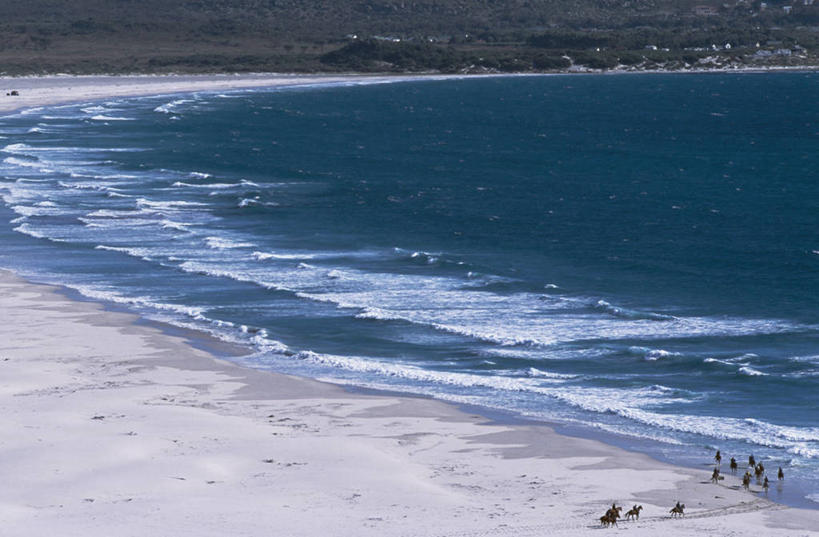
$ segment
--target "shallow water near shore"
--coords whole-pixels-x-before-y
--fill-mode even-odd
[[[340,85],[134,99],[43,108],[2,118],[0,263],[34,279],[63,284],[89,298],[110,301],[171,324],[203,330],[254,349],[246,364],[360,386],[406,391],[562,423],[567,430],[587,429],[674,462],[696,465],[708,461],[714,448],[744,463],[751,452],[771,470],[782,465],[788,477],[780,498],[772,486],[770,498],[816,508],[806,497],[819,493],[819,431],[815,398],[818,374],[819,222],[819,105],[813,97],[819,76],[813,72],[733,75],[557,76],[409,82],[387,85]]]

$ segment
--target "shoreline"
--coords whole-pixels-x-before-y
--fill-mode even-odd
[[[602,457],[607,461],[592,462],[588,465],[581,464],[578,466],[597,466],[602,465],[602,468],[599,467],[586,470],[578,470],[582,474],[584,473],[589,474],[581,476],[581,481],[585,479],[585,487],[595,487],[595,470],[601,470],[619,472],[622,470],[607,466],[608,459],[627,460],[626,467],[632,464],[631,473],[638,473],[642,471],[638,467],[644,468],[649,467],[660,473],[665,472],[669,472],[686,482],[690,482],[692,488],[698,491],[695,496],[701,498],[698,500],[703,506],[704,512],[708,511],[705,504],[707,495],[713,492],[713,485],[708,484],[703,488],[704,485],[696,483],[697,480],[707,480],[707,470],[697,470],[689,468],[674,467],[652,459],[646,455],[626,451],[622,449],[608,444],[604,444],[595,440],[584,437],[578,438],[554,433],[552,426],[545,424],[532,423],[528,425],[487,422],[485,417],[472,415],[471,412],[464,412],[458,409],[457,405],[423,397],[416,397],[409,395],[402,394],[380,393],[360,393],[356,390],[349,390],[342,386],[326,384],[308,379],[301,379],[294,377],[285,377],[287,376],[242,367],[231,362],[220,363],[217,356],[214,360],[213,364],[202,367],[202,370],[206,370],[209,372],[224,372],[226,366],[233,375],[237,368],[243,372],[237,376],[247,379],[252,379],[245,386],[256,387],[249,390],[253,396],[262,396],[261,399],[264,400],[264,394],[257,393],[258,385],[272,382],[269,378],[274,377],[278,378],[278,382],[277,387],[287,394],[287,397],[298,400],[304,395],[299,393],[297,388],[305,388],[309,383],[320,384],[340,391],[338,393],[334,392],[332,394],[319,390],[321,393],[317,398],[322,402],[318,405],[326,410],[324,412],[331,412],[327,410],[327,405],[333,406],[337,404],[337,399],[345,400],[349,398],[357,401],[361,400],[370,402],[370,398],[376,399],[379,403],[374,403],[377,408],[381,403],[398,401],[392,405],[416,407],[423,407],[423,417],[429,418],[430,414],[435,416],[435,420],[441,420],[445,423],[457,422],[458,423],[468,423],[470,427],[480,429],[484,432],[474,434],[468,433],[472,436],[482,437],[487,436],[494,437],[491,439],[497,441],[502,445],[509,445],[528,444],[528,446],[520,447],[494,448],[504,453],[500,457],[506,457],[508,452],[514,453],[509,457],[520,457],[526,460],[526,464],[538,469],[537,462],[541,461],[541,457],[555,457],[555,452],[566,454],[566,455],[575,453],[571,446],[574,445],[581,445],[592,454],[596,454],[597,458]],[[111,311],[116,308],[109,308],[102,306],[103,312],[102,317],[112,316],[120,319],[120,315],[131,319],[125,324],[129,325],[125,328],[118,324],[118,329],[123,330],[127,335],[131,331],[140,331],[144,329],[150,332],[158,331],[162,334],[152,334],[151,338],[174,340],[178,344],[190,347],[192,350],[190,354],[199,357],[203,355],[208,359],[214,358],[209,352],[197,351],[195,346],[192,346],[187,337],[169,334],[160,328],[157,330],[157,325],[161,324],[154,321],[148,321],[131,312],[127,312],[127,308],[123,308],[124,311]],[[781,506],[770,506],[768,501],[764,500],[764,507],[758,507],[757,496],[751,496],[746,493],[740,493],[734,494],[735,492],[725,487],[725,495],[730,497],[732,501],[742,502],[755,505],[753,512],[765,513],[769,514],[787,512],[791,513],[795,512],[800,515],[796,518],[805,517],[814,521],[810,523],[815,528],[815,522],[819,517],[815,511],[805,511],[804,513],[798,509],[789,509],[781,510]],[[629,479],[629,484],[627,492],[630,497],[634,497],[636,502],[638,500],[648,504],[651,499],[651,489],[641,492],[641,487],[652,484],[635,480]],[[407,441],[408,445],[414,442],[419,443],[432,442],[425,438],[428,436],[435,436],[445,438],[451,438],[451,432],[447,431],[437,431],[433,433],[424,432],[420,433],[414,432],[401,436],[412,436],[413,438]],[[658,530],[657,524],[664,523],[664,519],[659,518],[661,510],[653,509],[645,514],[659,517],[655,519],[647,519],[647,525],[633,528],[636,530],[645,531],[647,535],[652,533]],[[297,82],[296,77],[284,77],[288,82],[281,85],[300,85],[310,83],[325,83],[336,82],[343,83],[350,82],[350,79],[344,79],[344,77],[329,77],[333,80],[322,79],[322,81],[316,81],[310,77],[311,82],[305,82],[305,78],[299,77]],[[194,89],[185,88],[181,89],[175,89],[172,91],[163,91],[159,94],[174,93],[182,93],[190,91],[216,91],[224,89],[237,89],[255,87],[266,87],[266,85],[256,84],[232,88],[214,87],[205,89],[198,87]],[[524,527],[531,526],[535,524],[542,523],[543,515],[534,518],[520,513],[514,524]],[[25,292],[34,292],[29,289],[34,288],[40,293],[47,294],[43,289],[50,289],[50,292],[57,295],[62,294],[65,298],[65,293],[62,293],[50,286],[44,286],[37,284],[28,284],[17,281],[16,285],[21,286],[29,290]],[[589,509],[589,503],[599,500],[589,498],[588,496],[584,496],[580,502],[576,496],[569,504],[576,514],[582,508]],[[732,520],[738,518],[726,516],[733,509],[736,510],[741,503],[736,503],[728,506],[714,507],[714,509],[722,509],[721,514],[726,514],[717,518],[728,520]],[[572,526],[572,534],[583,531],[584,528],[594,527],[593,518],[587,517],[583,518],[583,524]],[[660,495],[663,502],[667,496],[673,506],[673,501],[669,498],[681,490],[676,485],[671,489],[660,487],[663,492]],[[548,437],[557,447],[553,450],[546,452],[541,448],[537,447],[540,443],[543,437]],[[385,81],[422,79],[418,76],[410,76],[408,77],[364,77],[368,80],[377,80],[390,79]],[[78,304],[86,303],[85,299],[81,301],[71,300],[69,296],[66,300],[67,304],[61,304],[60,308],[77,308],[82,309]],[[77,95],[72,95],[71,102],[103,99],[107,97],[98,95],[98,93],[94,93],[92,97],[87,97],[75,98]],[[159,367],[173,367],[177,366],[186,368],[194,365],[185,360],[184,364],[176,362],[181,362],[181,360],[175,360],[169,364],[164,363]],[[380,409],[376,414],[383,418],[387,415],[387,419],[397,419],[403,417],[399,411],[398,415],[388,412],[382,415]],[[572,469],[563,468],[563,472],[568,472],[569,477],[565,477],[565,473],[563,479],[575,479],[574,475],[576,472]],[[503,520],[502,516],[498,515],[483,520],[482,523]],[[664,477],[659,480],[659,485],[666,485],[674,479],[672,478]],[[98,303],[88,298],[87,302],[92,309],[97,308],[101,308]],[[464,485],[455,479],[450,485],[460,490]],[[548,528],[555,531],[569,531],[568,526],[564,526]],[[473,487],[483,488],[483,482],[479,479],[469,486]],[[0,498],[0,520],[3,520],[3,506],[7,504]],[[704,530],[711,531],[710,526],[698,526],[697,534]],[[376,437],[379,433],[376,431],[369,430],[365,436]],[[438,529],[443,522],[437,519],[437,523],[431,526],[431,529]],[[468,454],[450,451],[449,454],[451,456],[457,453],[459,456],[468,457]],[[139,93],[137,94],[127,94],[127,96],[152,95],[156,93]],[[247,84],[259,82],[260,78],[254,78],[247,80]],[[471,442],[467,441],[460,449],[470,449]],[[59,101],[58,103],[44,102],[40,102],[36,105],[57,104],[68,101]],[[319,389],[312,385],[306,391],[309,393],[314,393],[314,391]],[[687,535],[690,528],[678,528],[685,533],[679,533],[679,535]],[[10,351],[4,348],[0,352],[0,359]],[[379,535],[385,533],[393,534],[381,527],[378,531]],[[140,91],[149,89],[153,90],[156,86],[143,86]],[[359,526],[347,528],[350,532],[354,529],[358,531],[363,529]],[[223,85],[225,77],[222,77],[214,83]],[[199,334],[194,337],[198,339],[200,335],[204,341],[207,337],[205,334]],[[521,491],[513,486],[506,484],[510,486],[510,490],[517,492]],[[625,503],[625,499],[612,497],[616,501]],[[804,530],[799,530],[799,533],[794,533],[794,535],[805,535]],[[79,355],[75,356],[75,360],[82,361],[82,356]],[[2,279],[5,288],[7,278],[5,275]],[[776,524],[772,527],[777,527],[784,531],[784,527]],[[108,97],[119,96],[126,96],[124,93],[117,95],[108,95]],[[693,502],[689,504],[689,509],[695,509]],[[526,487],[519,483],[520,488],[525,492]],[[288,387],[283,387],[278,384],[292,384]],[[546,530],[546,526],[538,526],[539,529]],[[777,519],[778,515],[771,517],[782,522],[781,518]],[[734,526],[726,526],[725,529],[734,529]],[[463,78],[463,76],[458,75],[450,78]],[[38,93],[37,98],[42,98],[45,96]],[[557,457],[558,460],[572,457],[565,457]],[[351,80],[361,80],[361,78],[356,77]],[[215,381],[213,385],[218,385],[220,381]],[[696,513],[692,510],[691,514],[692,518]],[[544,478],[540,478],[546,483],[549,481]],[[455,531],[455,528],[451,528],[446,531]],[[488,509],[492,506],[487,505],[484,510]],[[181,83],[176,78],[173,82]],[[289,379],[289,382],[282,380],[282,378]],[[23,107],[32,106],[28,104],[24,104]],[[32,371],[27,373],[31,375],[35,375]],[[398,528],[398,530],[405,530],[408,528]],[[503,476],[497,477],[497,479],[502,480]],[[303,533],[308,536],[314,533]],[[58,90],[66,86],[58,86]],[[95,91],[101,91],[98,86]],[[246,417],[243,413],[240,417],[245,418]],[[496,445],[490,441],[489,445]],[[414,437],[421,433],[419,438]],[[503,438],[494,438],[499,435]],[[178,83],[174,88],[180,87]],[[605,486],[613,486],[610,484],[605,484]],[[296,384],[296,389],[291,385]],[[489,428],[489,433],[484,428]],[[662,531],[667,531],[664,526]],[[178,343],[180,339],[185,341]],[[149,383],[153,379],[147,379]],[[205,402],[209,405],[213,402]],[[506,511],[512,511],[508,507]],[[810,527],[806,523],[805,528]],[[479,515],[473,513],[474,517]],[[537,510],[533,505],[532,509]],[[254,371],[253,375],[249,371]],[[0,392],[1,396],[5,392]],[[343,396],[338,394],[343,392]],[[746,522],[742,522],[743,527]],[[694,535],[693,531],[689,534]],[[722,501],[727,498],[721,498]],[[403,534],[399,532],[394,534]],[[18,331],[18,334],[23,333]],[[7,336],[6,340],[10,339]],[[507,477],[512,477],[512,474]],[[606,488],[602,485],[601,488]],[[178,501],[183,501],[181,500],[177,498]],[[334,517],[330,516],[331,520]],[[597,512],[593,510],[590,512]],[[407,461],[401,461],[406,463]],[[365,392],[365,390],[360,391]],[[607,500],[605,501],[611,503]]]
[[[62,75],[11,77],[1,77],[0,113],[12,113],[27,108],[90,102],[114,98],[158,96],[205,91],[231,91],[247,89],[278,88],[320,85],[360,83],[386,83],[415,80],[433,80],[456,79],[475,75],[446,75],[428,74],[406,75],[368,75],[364,74],[326,75],[276,74],[259,73],[246,75],[232,74],[204,75]],[[4,95],[11,90],[19,90],[20,96]]]
[[[162,527],[175,535],[208,535],[240,527],[236,535],[258,535],[288,519],[285,535],[387,535],[584,534],[598,529],[596,514],[613,501],[621,505],[642,504],[646,508],[639,522],[619,523],[637,535],[688,535],[759,531],[760,524],[779,535],[808,535],[819,519],[818,511],[790,508],[734,488],[737,478],[729,475],[719,487],[707,482],[707,471],[677,467],[596,440],[562,435],[546,424],[512,424],[495,421],[452,404],[428,398],[347,389],[343,386],[244,367],[190,344],[191,337],[207,342],[207,334],[171,334],[134,313],[111,311],[95,301],[71,301],[59,287],[30,283],[4,270],[0,274],[0,299],[3,314],[0,365],[5,371],[0,400],[3,410],[0,472],[17,485],[0,494],[0,520],[9,535],[28,535],[59,526],[65,535],[95,535],[127,520],[137,536],[152,528],[139,520],[148,512],[161,512]],[[677,499],[688,505],[685,524],[667,517],[667,510]]]
[[[248,89],[276,88],[361,82],[366,83],[386,83],[417,80],[440,80],[473,78],[588,75],[614,76],[619,75],[667,75],[799,73],[819,72],[819,65],[807,66],[786,66],[727,68],[680,70],[638,70],[622,69],[602,70],[584,69],[535,73],[470,73],[452,74],[430,73],[395,74],[375,74],[353,73],[331,74],[252,73],[248,74],[231,73],[209,74],[138,74],[114,75],[110,74],[84,75],[57,74],[37,76],[0,76],[0,113],[16,112],[24,108],[85,102],[112,98],[158,96],[203,91],[230,91]],[[12,90],[22,91],[19,96],[3,95]],[[71,94],[80,90],[81,94]]]
[[[253,349],[242,344],[226,341],[206,331],[174,325],[163,321],[148,318],[126,305],[98,300],[84,295],[75,289],[56,283],[41,282],[15,273],[12,269],[0,267],[0,274],[6,271],[29,283],[55,288],[55,292],[73,302],[87,302],[98,306],[109,312],[133,316],[135,325],[148,327],[169,336],[182,339],[190,346],[220,360],[224,360],[237,367],[277,375],[292,376],[341,390],[352,395],[359,394],[366,396],[429,400],[451,407],[462,413],[481,418],[488,424],[502,426],[537,427],[542,426],[550,429],[559,436],[587,440],[632,453],[646,456],[658,463],[684,469],[690,472],[702,473],[704,480],[713,467],[710,461],[711,453],[702,453],[701,462],[696,463],[690,460],[684,462],[676,461],[669,455],[664,455],[656,449],[659,441],[647,438],[632,437],[578,423],[551,421],[545,418],[524,416],[512,411],[443,399],[426,394],[334,382],[305,376],[291,374],[254,366],[242,358],[253,355]],[[815,501],[808,499],[803,489],[797,488],[795,492],[792,480],[788,485],[788,492],[783,499],[782,490],[774,487],[765,500],[785,507],[819,512],[819,507]],[[761,487],[757,489],[754,498],[761,498]],[[741,482],[737,477],[736,486]]]

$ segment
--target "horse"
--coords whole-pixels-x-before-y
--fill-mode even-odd
[[[643,505],[635,505],[632,509],[627,512],[624,519],[628,520],[632,517],[637,518],[635,519],[639,520],[640,511],[643,509]]]
[[[753,455],[750,455],[748,461],[749,468],[750,467],[755,467],[756,465],[755,459]]]
[[[735,458],[732,457],[730,461],[730,468],[732,473],[736,473],[737,469],[738,469],[738,465]]]
[[[610,527],[608,526],[615,525],[615,527],[617,523],[615,517],[613,517],[607,512],[606,514],[601,517],[600,518],[601,525],[605,527]]]
[[[781,467],[779,467],[778,472],[778,479],[780,480],[784,480],[784,473]]]
[[[607,509],[606,516],[608,516],[615,520],[620,517],[620,513],[623,509],[622,506],[617,506],[613,503],[611,508]]]
[[[684,516],[684,513],[685,505],[678,502],[677,505],[670,510],[671,516],[672,518],[676,516]]]
[[[720,450],[717,450],[715,455],[714,458],[716,464],[720,466],[721,462],[722,459]]]
[[[745,490],[749,490],[750,485],[751,477],[750,473],[746,471],[745,475],[743,476],[742,485]]]
[[[711,478],[711,481],[716,484],[717,484],[721,477],[720,472],[718,468],[714,468]]]

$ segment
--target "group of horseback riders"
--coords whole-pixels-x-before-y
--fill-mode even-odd
[[[622,506],[617,506],[614,502],[612,505],[600,519],[602,525],[607,527],[617,524],[617,520],[620,516],[620,512],[622,511]],[[635,504],[632,509],[627,512],[625,516],[625,520],[628,520],[632,518],[639,520],[640,511],[643,509],[642,505],[637,505]]]
[[[767,494],[770,483],[767,476],[765,476],[765,468],[762,462],[757,463],[754,456],[750,455],[748,461],[749,468],[753,470],[758,482],[764,477],[763,488]],[[601,524],[606,527],[615,526],[622,510],[622,506],[617,506],[614,502],[612,505],[600,519]],[[711,478],[712,482],[717,483],[724,478],[720,473],[720,469],[722,458],[720,450],[717,450],[714,457],[715,465]],[[669,511],[671,518],[684,516],[685,505],[677,501],[676,505]],[[643,509],[642,505],[634,505],[634,507],[626,513],[625,517],[626,521],[632,518],[639,520],[640,511]],[[752,475],[750,470],[746,470],[744,477],[743,475],[742,485],[745,490],[750,490],[750,484]],[[735,458],[731,457],[729,467],[734,475],[738,468],[738,464]],[[784,474],[783,469],[779,466],[777,476],[780,481],[784,480]]]
[[[742,485],[745,490],[750,490],[750,487],[752,475],[750,470],[752,468],[758,483],[764,478],[762,482],[763,491],[767,494],[770,485],[768,477],[765,474],[765,468],[762,462],[757,463],[753,455],[750,455],[748,461],[749,470],[746,471],[742,479]],[[715,467],[712,474],[711,481],[716,483],[724,478],[720,474],[720,469],[722,457],[721,453],[718,449],[714,457],[715,463]],[[738,468],[737,460],[732,456],[729,465],[732,473],[735,474]],[[779,466],[777,476],[780,481],[784,480],[784,474],[783,469]]]

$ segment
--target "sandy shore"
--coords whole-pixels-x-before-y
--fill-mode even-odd
[[[187,340],[140,321],[136,315],[109,311],[92,302],[70,300],[56,288],[29,283],[0,271],[0,479],[0,535],[235,536],[367,536],[585,535],[602,530],[596,521],[610,504],[645,506],[639,522],[620,522],[618,530],[646,536],[819,535],[819,511],[786,508],[740,489],[733,475],[717,486],[708,482],[710,471],[676,467],[595,441],[558,435],[547,426],[499,424],[444,403],[422,398],[354,393],[333,385],[240,367],[191,345]],[[215,77],[62,77],[12,80],[20,98],[0,96],[4,109],[109,97],[268,85],[341,81],[341,77]],[[685,520],[670,519],[667,512],[677,499],[687,505]]]
[[[0,271],[0,475],[6,485],[0,489],[0,527],[4,536],[61,535],[286,536],[377,536],[580,535],[600,531],[594,520],[612,503],[644,505],[640,521],[619,523],[633,535],[809,535],[819,520],[819,512],[785,508],[738,489],[734,478],[719,486],[707,483],[708,472],[678,468],[591,440],[560,436],[545,426],[501,425],[430,399],[353,393],[332,385],[239,367],[215,357],[126,313],[112,312],[95,303],[69,300],[53,288],[29,283]],[[678,499],[688,506],[686,520],[669,519],[667,510]]]
[[[459,78],[451,75],[377,76],[362,75],[354,76],[260,74],[238,75],[213,75],[111,76],[102,75],[84,76],[4,77],[0,77],[0,112],[51,104],[91,101],[116,97],[155,95],[189,92],[231,90],[247,88],[276,87],[330,83],[349,83],[353,82],[372,83],[424,78],[432,79]],[[5,95],[18,90],[19,96]]]

